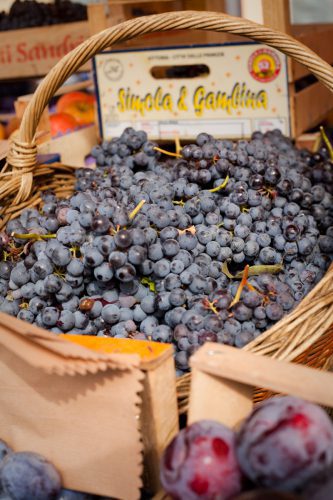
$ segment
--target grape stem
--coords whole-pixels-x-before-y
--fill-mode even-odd
[[[11,236],[18,239],[27,240],[35,239],[36,240],[43,240],[47,239],[56,238],[56,234],[46,234],[46,235],[34,233],[27,233],[25,234],[21,233],[17,233],[13,232],[12,231]]]
[[[275,273],[282,269],[282,264],[274,265],[264,265],[252,266],[246,265],[243,271],[232,276],[227,267],[227,263],[223,263],[222,270],[229,278],[242,278],[238,288],[235,296],[229,307],[230,308],[239,302],[244,286],[249,290],[257,293],[262,296],[264,303],[269,302],[271,295],[275,295],[275,292],[269,291],[267,295],[256,288],[248,282],[248,277],[252,275],[257,275],[262,273],[267,272],[267,268],[275,268]]]
[[[258,191],[261,194],[267,197],[267,198],[271,197],[273,200],[276,197],[277,193],[274,189],[267,186],[264,187]]]
[[[157,147],[152,148],[156,151],[160,152],[169,156],[180,158],[182,158],[182,155],[179,153],[173,153],[165,150],[158,147]]]
[[[134,218],[141,209],[144,204],[145,204],[146,200],[141,200],[131,213],[129,215],[129,219],[131,220],[135,219]]]
[[[320,132],[323,140],[328,150],[329,154],[331,160],[333,160],[333,148],[331,143],[323,127],[324,126],[320,126]]]
[[[64,278],[66,278],[65,273],[62,268],[58,267],[55,267],[53,274],[57,276],[65,281],[67,280]]]
[[[183,230],[179,229],[178,230],[179,235],[186,234],[188,232],[190,232],[193,236],[196,232],[196,229],[194,225],[193,225],[189,227],[184,229]]]
[[[266,273],[275,274],[283,270],[283,265],[281,264],[276,264],[272,265],[258,265],[250,266],[249,268],[248,275],[250,276],[254,276]],[[237,278],[242,278],[244,271],[242,271],[237,273],[234,277]]]
[[[143,285],[148,285],[150,291],[156,293],[156,289],[155,282],[151,280],[151,279],[147,277],[143,277],[140,281]]]
[[[118,224],[115,229],[113,228],[111,228],[110,233],[111,235],[115,235],[116,234],[121,230],[121,226]],[[126,229],[126,226],[122,228],[122,229]]]
[[[229,279],[234,279],[235,277],[235,276],[231,274],[228,268],[227,262],[226,261],[222,263],[221,269],[222,273],[226,275]]]
[[[220,317],[220,316],[219,312],[215,306],[217,299],[212,301],[209,301],[206,297],[202,302],[205,309],[208,309],[212,311],[216,316]]]
[[[181,156],[180,152],[182,148],[180,141],[179,135],[176,135],[175,138],[175,144],[176,154]]]
[[[258,265],[250,266],[248,270],[248,276],[255,276],[260,275],[266,273],[275,274],[283,270],[283,264],[275,264],[273,265]],[[241,271],[234,275],[232,275],[228,269],[227,262],[223,262],[221,270],[229,279],[241,279],[245,271]]]
[[[247,282],[248,277],[249,265],[247,264],[244,269],[242,278],[238,288],[235,296],[229,307],[230,308],[234,306],[235,304],[239,302],[242,291],[245,286],[249,284]]]
[[[78,254],[78,253],[80,250],[81,249],[77,246],[74,246],[70,248],[70,251],[73,258],[77,258]]]
[[[5,263],[10,256],[10,253],[6,252],[8,251],[3,251],[3,260]]]
[[[225,179],[221,184],[214,188],[208,191],[212,193],[217,192],[222,189],[225,188],[229,180],[229,175],[227,175]]]

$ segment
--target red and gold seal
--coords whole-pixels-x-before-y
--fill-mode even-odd
[[[252,53],[248,61],[248,69],[252,77],[256,80],[261,82],[266,83],[273,81],[279,74],[281,69],[281,64],[280,59],[277,53],[271,49],[264,47],[266,48],[259,49]]]

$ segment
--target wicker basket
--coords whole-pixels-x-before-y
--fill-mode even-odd
[[[12,142],[4,171],[0,175],[0,187],[2,226],[26,207],[39,204],[39,191],[53,185],[58,187],[58,194],[67,193],[71,174],[61,166],[52,168],[48,167],[36,167],[36,156],[37,150],[34,137],[37,125],[44,109],[58,88],[65,82],[67,78],[96,54],[117,42],[121,42],[145,34],[160,31],[167,32],[171,30],[198,29],[232,33],[245,36],[274,47],[304,65],[327,87],[333,91],[333,71],[331,67],[308,48],[293,38],[285,34],[247,20],[211,12],[182,11],[144,17],[125,22],[102,32],[90,38],[64,57],[49,73],[38,87],[24,115],[17,139]],[[324,277],[291,314],[287,316],[244,348],[258,354],[265,354],[278,359],[291,360],[319,368],[324,368],[333,352],[333,268],[332,265]],[[186,411],[189,393],[190,373],[178,379],[179,412]],[[51,175],[57,175],[56,182],[46,177]],[[263,393],[258,392],[257,398],[263,397]],[[58,167],[61,173],[56,173]]]

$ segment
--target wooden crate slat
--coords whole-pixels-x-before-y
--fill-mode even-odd
[[[225,1],[223,0],[183,0],[184,7],[184,10],[203,10],[215,12],[225,12]]]
[[[328,24],[326,25],[320,25],[292,26],[292,35],[296,37],[300,42],[306,45],[315,52],[327,62],[331,64],[333,63],[333,53],[331,41],[333,38],[333,24]],[[291,81],[295,81],[310,74],[308,70],[302,65],[292,60],[292,70]]]
[[[96,126],[95,124],[89,125],[65,135],[47,140],[47,141],[40,144],[38,151],[41,154],[49,154],[56,153],[60,154],[62,163],[80,168],[84,165],[85,158],[90,152],[92,148],[97,142],[97,131]]]
[[[163,2],[159,2],[148,0],[144,2],[132,2],[134,1],[127,2],[122,0],[117,3],[114,3],[113,0],[109,0],[110,14],[112,17],[115,7],[122,8],[125,15],[126,19],[130,19],[141,15],[146,15],[159,14],[164,12],[175,11],[183,10],[183,0],[167,0]]]
[[[294,105],[295,111],[294,115],[295,125],[295,135],[298,136],[303,132],[313,127],[322,121],[331,109],[333,109],[333,94],[319,82],[318,82],[293,95],[294,97]]]
[[[175,0],[140,0],[140,2],[135,1],[131,0],[109,0],[109,3],[110,5],[115,4],[128,4],[147,3],[169,3]]]
[[[89,31],[90,35],[97,33],[104,30],[108,27],[107,24],[107,17],[105,11],[106,6],[103,4],[88,4],[88,17]]]
[[[284,32],[289,33],[290,31],[290,21],[289,4],[289,0],[262,0],[263,22],[265,25]]]
[[[76,91],[80,91],[84,90],[93,89],[93,81],[92,79],[88,79],[84,81],[71,84],[66,84],[59,88],[54,94],[54,96],[60,96],[67,93]]]
[[[165,47],[181,45],[210,44],[217,43],[215,44],[220,44],[228,42],[241,42],[248,41],[248,39],[240,36],[231,36],[225,33],[204,32],[199,30],[190,30],[192,31],[183,30],[181,31],[174,31],[167,34],[159,32],[149,34],[139,37],[134,40],[129,40],[120,44],[115,44],[114,49],[161,47]]]

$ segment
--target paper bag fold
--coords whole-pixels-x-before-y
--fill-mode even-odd
[[[38,367],[50,373],[56,373],[60,375],[65,373],[72,374],[77,373],[84,374],[89,372],[96,373],[96,371],[112,368],[120,370],[132,368],[134,366],[139,366],[140,359],[138,355],[133,354],[129,355],[109,354],[88,349],[80,345],[70,342],[63,338],[29,323],[8,316],[0,313],[0,343],[29,363],[33,366]]]

